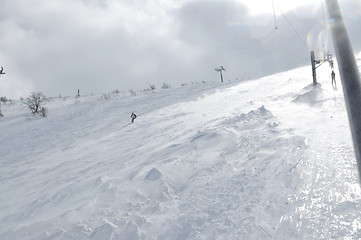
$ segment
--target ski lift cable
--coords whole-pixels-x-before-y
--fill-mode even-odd
[[[305,46],[309,51],[311,50],[308,46],[306,41],[304,41],[304,40],[292,24],[288,19],[281,9],[277,6],[278,9],[286,21],[290,26],[298,37],[299,39]]]
[[[274,17],[274,22],[275,30],[279,29],[278,28],[277,23],[275,10],[274,5],[274,0],[272,0],[273,13]]]
[[[321,6],[323,18],[323,26],[325,34],[325,38],[323,40],[323,44],[324,58],[326,58],[326,51],[325,46],[327,39],[327,35],[326,30],[327,32],[325,17],[323,2],[323,0],[321,0]],[[327,51],[328,53],[328,50]]]
[[[321,10],[322,8],[323,21],[324,29],[326,29],[325,15],[324,12],[323,1],[321,0]]]

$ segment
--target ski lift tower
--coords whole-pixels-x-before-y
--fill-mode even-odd
[[[329,52],[326,53],[324,50],[324,59],[316,60],[315,57],[314,51],[311,51],[311,64],[312,68],[313,82],[313,86],[317,85],[317,82],[316,69],[322,65],[323,63],[328,62],[329,62],[331,68],[333,71],[333,65],[332,54]],[[316,65],[317,64],[319,65]]]
[[[314,51],[311,51],[311,62],[312,70],[313,82],[313,86],[316,86],[317,84],[317,82],[316,69],[323,64],[325,60],[316,60],[315,57]],[[316,64],[320,64],[318,65],[316,67]]]
[[[222,66],[219,67],[218,66],[215,70],[215,71],[220,72],[221,80],[222,83],[223,81],[222,71],[223,71],[227,70]]]

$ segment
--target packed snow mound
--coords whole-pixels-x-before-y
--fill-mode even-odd
[[[138,193],[146,198],[151,199],[157,201],[168,201],[172,199],[174,195],[172,187],[170,185],[167,180],[163,178],[163,174],[157,169],[155,168],[151,168],[153,169],[149,170],[145,178],[144,179],[145,181],[139,186],[138,187]]]
[[[308,68],[302,68],[252,81],[243,82],[195,84],[176,89],[157,90],[132,96],[122,93],[111,94],[106,99],[100,96],[53,99],[46,104],[50,114],[44,119],[31,117],[20,102],[10,105],[1,105],[4,117],[0,119],[0,192],[0,239],[51,240],[114,239],[302,239],[361,238],[361,223],[357,209],[361,208],[361,194],[341,86],[336,78],[338,89],[332,87],[327,66],[318,68],[319,86],[312,87]],[[130,115],[133,111],[138,116],[132,125]]]
[[[222,123],[225,125],[230,126],[237,126],[237,128],[242,128],[246,129],[253,126],[253,127],[257,126],[266,122],[270,122],[273,117],[272,113],[268,110],[262,105],[262,106],[254,110],[252,110],[248,113],[243,113],[239,116],[234,117],[226,120]],[[273,123],[269,123],[277,125],[274,121]]]
[[[161,178],[162,176],[161,172],[157,169],[156,168],[152,168],[147,174],[145,178],[145,180],[154,181],[155,181]]]
[[[320,106],[324,100],[322,88],[322,85],[320,84],[315,85],[317,86],[313,86],[313,84],[311,84],[302,89],[302,92],[295,96],[293,102],[298,103],[303,103],[308,104],[311,106]]]

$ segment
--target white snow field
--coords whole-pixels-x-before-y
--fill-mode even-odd
[[[128,93],[112,94],[110,99],[105,100],[100,96],[82,96],[78,101],[74,98],[55,98],[46,104],[49,114],[47,118],[31,117],[22,101],[2,106],[4,117],[0,119],[0,240],[35,240],[128,239],[309,239],[361,239],[361,192],[339,74],[336,70],[337,89],[332,88],[329,67],[325,64],[317,69],[319,85],[312,87],[311,67],[305,67],[247,82],[209,83],[189,84],[183,87],[168,89],[156,89],[154,93],[138,92],[136,97]],[[130,116],[134,111],[139,117],[130,125]]]

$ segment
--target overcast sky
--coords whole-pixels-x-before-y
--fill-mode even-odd
[[[114,90],[127,91],[131,88],[136,90],[148,88],[151,83],[159,89],[164,82],[176,88],[183,83],[209,81],[219,81],[219,74],[214,69],[222,64],[226,69],[224,76],[225,80],[239,80],[255,78],[309,64],[309,51],[313,50],[319,53],[324,43],[327,50],[333,51],[329,31],[325,31],[321,5],[321,1],[304,1],[274,0],[275,6],[276,22],[274,18],[272,0],[80,0],[0,0],[0,66],[4,67],[6,74],[0,76],[0,96],[11,98],[25,97],[32,91],[43,91],[47,96],[67,95],[74,96],[79,88],[81,93],[106,93]],[[340,3],[351,40],[355,51],[361,51],[361,32],[359,28],[361,17],[361,2],[352,0],[344,0]],[[324,10],[327,24],[327,10],[324,4]]]

